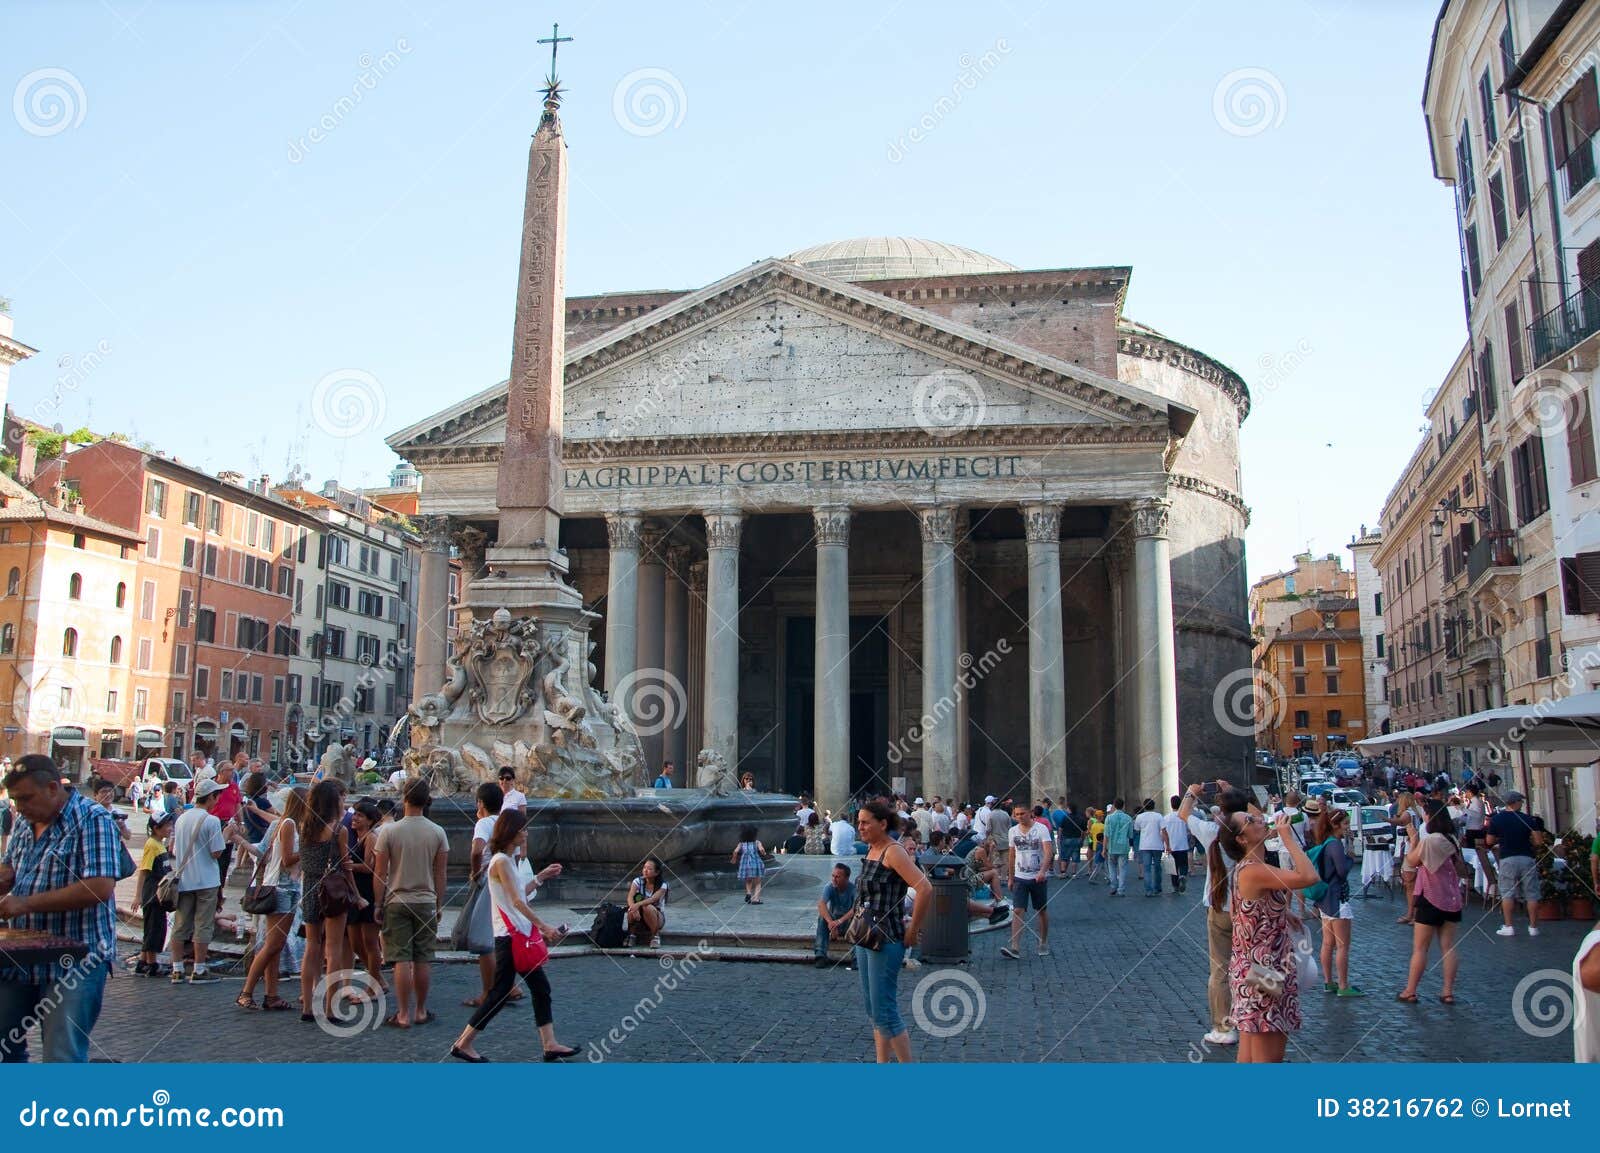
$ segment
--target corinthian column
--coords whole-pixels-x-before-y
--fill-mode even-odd
[[[1061,505],[1057,504],[1023,505],[1027,551],[1029,602],[1029,709],[1031,797],[1061,798],[1066,786],[1066,721],[1064,675],[1063,624],[1061,603],[1060,534]]]
[[[738,510],[719,510],[705,513],[708,556],[707,565],[705,675],[705,712],[702,738],[704,747],[721,755],[729,768],[738,764],[739,612],[739,547],[742,520]]]
[[[1154,797],[1160,802],[1179,791],[1175,655],[1168,533],[1170,501],[1151,497],[1132,503],[1134,612],[1133,620],[1136,666],[1135,704],[1140,798]]]
[[[448,616],[450,531],[449,518],[444,516],[420,517],[421,543],[417,593],[418,614],[415,641],[415,697],[438,692],[444,683],[445,663],[449,653]]]
[[[608,592],[605,616],[606,638],[604,688],[613,703],[626,706],[615,699],[616,687],[637,668],[638,644],[636,620],[641,517],[631,513],[606,514],[606,525],[609,547]]]
[[[819,806],[841,811],[850,793],[850,712],[849,708],[850,654],[848,556],[850,510],[842,506],[823,506],[814,510],[817,565],[815,621],[814,750],[814,790]]]
[[[957,780],[958,714],[956,693],[958,633],[954,546],[956,514],[950,507],[920,509],[923,570],[923,608],[922,667],[923,677],[922,794],[955,797]]]
[[[671,716],[664,734],[663,758],[674,760],[677,770],[676,782],[681,786],[692,783],[685,765],[689,674],[689,616],[686,566],[688,551],[684,546],[671,546],[666,551],[664,619],[664,663],[667,707],[671,710]]]

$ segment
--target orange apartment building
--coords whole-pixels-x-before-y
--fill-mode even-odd
[[[265,481],[248,488],[236,472],[213,476],[166,457],[109,439],[77,448],[42,468],[33,486],[41,492],[60,484],[77,495],[88,512],[133,534],[139,543],[132,600],[131,685],[133,723],[142,730],[160,728],[167,753],[181,757],[194,748],[227,756],[240,749],[282,765],[287,712],[296,704],[312,705],[309,686],[291,674],[290,657],[310,642],[294,626],[295,571],[314,527],[311,518],[267,493]]]
[[[67,776],[82,780],[90,757],[130,757],[139,735],[132,725],[127,650],[133,631],[132,590],[136,576],[138,538],[125,529],[88,516],[58,493],[54,504],[0,475],[0,674],[0,753],[13,758],[29,752],[50,754]]]
[[[1257,663],[1258,746],[1280,755],[1317,754],[1348,747],[1368,735],[1366,729],[1363,651],[1358,602],[1354,597],[1325,594],[1305,597],[1279,630],[1262,640]]]

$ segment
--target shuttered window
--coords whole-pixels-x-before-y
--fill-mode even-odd
[[[1470,292],[1474,298],[1478,294],[1481,284],[1481,267],[1476,225],[1472,225],[1465,230],[1465,243],[1467,262],[1467,268]]]
[[[1503,174],[1498,172],[1490,178],[1489,187],[1490,210],[1496,249],[1504,245],[1508,236],[1508,225],[1505,198]]]
[[[1567,399],[1567,446],[1570,474],[1570,484],[1576,486],[1596,479],[1596,459],[1591,409],[1585,394],[1580,393]]]
[[[1508,147],[1511,181],[1512,203],[1515,216],[1519,218],[1528,211],[1530,197],[1526,155],[1525,137],[1518,136]]]
[[[1600,613],[1600,553],[1588,552],[1560,559],[1563,606],[1565,612],[1571,615],[1595,614]]]
[[[1512,387],[1525,377],[1525,367],[1523,351],[1523,334],[1520,322],[1517,302],[1513,300],[1504,309],[1505,332]]]

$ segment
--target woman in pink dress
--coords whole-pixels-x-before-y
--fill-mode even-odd
[[[1232,874],[1232,946],[1229,970],[1234,1022],[1241,1036],[1237,1060],[1241,1063],[1274,1063],[1283,1061],[1288,1034],[1298,1029],[1301,1022],[1296,960],[1292,955],[1291,928],[1295,920],[1289,912],[1289,893],[1316,883],[1319,876],[1284,815],[1279,816],[1271,830],[1261,815],[1249,811],[1226,817],[1210,850],[1212,878],[1226,877],[1221,851],[1237,863]],[[1265,843],[1276,834],[1294,867],[1277,869],[1264,863]]]

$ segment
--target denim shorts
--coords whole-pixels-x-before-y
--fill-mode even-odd
[[[1013,907],[1019,913],[1025,912],[1031,899],[1034,910],[1045,911],[1047,898],[1047,885],[1044,881],[1013,877],[1010,889],[1010,895]]]
[[[1499,889],[1502,900],[1520,900],[1531,903],[1539,899],[1540,886],[1536,862],[1533,857],[1513,856],[1500,860],[1498,873]]]
[[[286,915],[294,913],[299,903],[301,894],[299,883],[290,882],[286,883],[280,882],[276,887],[276,903],[272,915]]]

